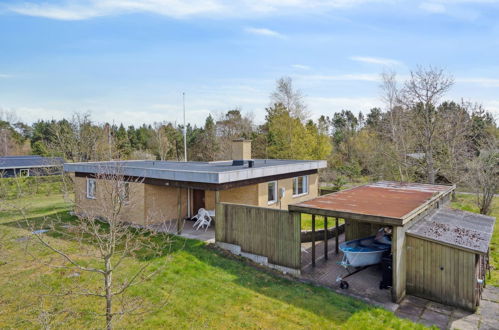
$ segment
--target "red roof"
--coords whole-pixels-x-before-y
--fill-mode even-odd
[[[383,181],[377,183],[365,185],[350,189],[326,195],[304,202],[294,205],[301,207],[320,209],[358,214],[401,219],[406,215],[424,204],[434,196],[438,194],[453,189],[449,186],[393,182]]]

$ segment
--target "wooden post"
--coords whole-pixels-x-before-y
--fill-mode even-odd
[[[315,267],[315,214],[312,214],[312,266]]]
[[[337,216],[335,219],[335,253],[338,254],[339,254],[339,220]]]
[[[182,214],[181,195],[181,189],[180,186],[177,190],[177,198],[178,208],[177,227],[177,233],[179,236],[182,232],[182,218],[181,220]]]
[[[215,193],[215,202],[216,204],[220,203],[220,191],[216,190]]]
[[[328,234],[327,229],[328,227],[327,222],[328,224],[328,220],[327,216],[324,216],[324,257],[326,261],[328,258]]]
[[[392,271],[392,302],[398,303],[404,298],[406,291],[406,279],[405,244],[405,231],[404,227],[400,226],[392,226]]]

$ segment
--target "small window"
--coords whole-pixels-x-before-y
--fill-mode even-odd
[[[272,204],[277,202],[277,182],[275,181],[268,183],[268,204]]]
[[[19,174],[20,177],[28,177],[30,174],[29,169],[20,169]]]
[[[308,176],[302,176],[298,177],[293,178],[293,194],[294,196],[298,196],[308,194]]]
[[[121,201],[124,202],[128,202],[129,200],[129,182],[125,182],[121,181],[118,187],[119,191],[119,196]]]
[[[96,180],[95,179],[87,178],[87,198],[90,199],[95,199],[96,184]]]

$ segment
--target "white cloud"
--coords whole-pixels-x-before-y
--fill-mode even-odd
[[[0,78],[10,78],[13,76],[9,74],[4,74],[0,73]]]
[[[30,0],[19,4],[3,6],[9,10],[20,14],[62,20],[83,20],[97,17],[139,12],[148,12],[166,16],[179,18],[203,14],[208,15],[242,16],[273,13],[287,13],[308,11],[319,12],[329,8],[347,8],[354,7],[367,2],[384,2],[388,0],[271,0],[249,1],[205,0],[62,0],[55,4]]]
[[[439,3],[429,2],[424,2],[420,4],[419,8],[425,11],[432,13],[444,13],[446,12],[446,8],[443,4]]]
[[[311,68],[311,67],[306,65],[300,64],[294,64],[290,66],[294,67],[292,68],[303,70],[310,70]]]
[[[380,81],[380,74],[343,74],[341,75],[298,75],[297,77],[301,79],[307,80],[330,81],[368,81],[375,82]]]
[[[272,37],[280,38],[284,38],[284,35],[276,31],[265,28],[261,28],[247,27],[249,28],[245,28],[245,32],[252,34],[265,36]]]
[[[356,61],[364,63],[381,65],[388,66],[393,66],[402,65],[402,62],[392,59],[385,58],[371,57],[357,56],[354,56],[350,57],[350,60]]]
[[[457,83],[458,82],[465,83],[478,84],[484,87],[499,87],[499,79],[490,78],[478,77],[472,78],[474,77],[468,78],[459,78],[459,77],[455,79]]]
[[[63,1],[58,4],[27,2],[22,4],[7,6],[7,9],[20,14],[31,16],[35,16],[61,20],[80,20],[89,19],[102,16],[107,16],[138,12],[146,12],[178,18],[200,14],[220,13],[225,10],[224,4],[217,0],[192,0],[188,1],[176,0],[76,0],[72,1]]]

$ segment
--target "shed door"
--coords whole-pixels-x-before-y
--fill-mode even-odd
[[[201,208],[205,208],[205,192],[204,190],[200,190],[194,189],[193,192],[193,214],[197,214],[198,210]]]

